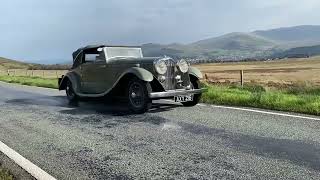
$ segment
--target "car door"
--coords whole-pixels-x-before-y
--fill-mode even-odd
[[[98,94],[103,93],[109,89],[108,82],[114,77],[112,77],[105,72],[108,72],[108,67],[106,61],[104,57],[103,52],[95,52],[97,53],[88,54],[84,54],[84,58],[83,62],[84,62],[81,66],[81,78],[82,84],[81,82],[82,91],[83,93],[92,94]]]
[[[99,89],[97,86],[98,78],[97,80],[98,76],[96,65],[95,62],[95,58],[97,54],[91,54],[93,53],[87,54],[85,52],[83,62],[80,68],[81,72],[81,88],[83,93],[93,94],[98,93],[99,93]]]

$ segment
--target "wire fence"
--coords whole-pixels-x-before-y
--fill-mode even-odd
[[[56,78],[61,77],[61,76],[66,74],[67,70],[35,70],[17,69],[9,69],[5,70],[0,70],[0,75],[5,76],[3,75],[12,76],[21,76],[34,77],[51,78]]]

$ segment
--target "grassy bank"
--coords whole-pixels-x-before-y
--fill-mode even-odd
[[[316,115],[320,115],[320,88],[298,86],[284,89],[265,89],[264,87],[255,85],[249,85],[242,87],[237,86],[233,85],[206,85],[208,92],[204,94],[203,93],[202,102],[215,104],[237,106],[255,107],[260,108],[275,110],[303,113]]]
[[[58,88],[58,82],[56,78],[44,78],[36,77],[18,76],[0,76],[0,81],[2,81],[10,83],[15,83],[25,85],[42,87],[51,88]]]
[[[13,180],[14,179],[12,175],[6,170],[0,168],[0,180]]]
[[[275,110],[295,112],[316,115],[320,115],[320,88],[317,88],[311,85],[306,85],[302,84],[290,87],[279,89],[267,89],[261,86],[257,85],[247,85],[243,87],[238,86],[234,85],[212,85],[204,84],[208,88],[208,92],[204,93],[202,97],[202,102],[206,103],[223,105],[240,106],[252,107],[268,109]],[[0,81],[12,83],[16,83],[26,85],[43,87],[52,88],[57,88],[57,79],[55,78],[50,79],[37,77],[27,77],[21,76],[17,77],[9,76],[0,76]]]

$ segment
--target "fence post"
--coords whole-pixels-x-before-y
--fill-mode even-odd
[[[44,73],[45,75],[44,69],[42,74],[43,76],[42,77],[44,78]]]
[[[33,77],[34,73],[32,68],[32,72],[31,77]]]
[[[243,87],[244,83],[244,74],[243,70],[240,70],[240,75],[241,87]]]
[[[56,69],[56,76],[58,79],[58,73]]]
[[[7,71],[7,75],[10,76],[10,72],[8,68]]]

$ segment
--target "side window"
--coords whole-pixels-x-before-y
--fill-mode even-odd
[[[96,57],[96,62],[106,62],[105,56],[103,52],[100,52]]]
[[[107,61],[105,59],[104,53],[102,52],[99,52],[95,53],[85,54],[84,61],[84,63],[88,63],[99,62],[103,62]]]
[[[100,54],[85,54],[84,63],[91,63],[95,61],[97,56]]]

